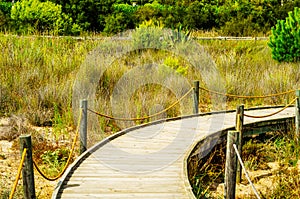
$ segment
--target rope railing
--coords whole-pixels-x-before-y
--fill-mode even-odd
[[[291,90],[279,93],[273,94],[263,95],[259,96],[261,95],[246,96],[248,95],[239,95],[224,93],[212,90],[206,89],[208,88],[200,87],[201,90],[214,94],[220,95],[228,97],[237,98],[242,98],[246,99],[255,98],[263,98],[274,97],[283,95],[293,93],[291,92],[295,92],[295,90]]]
[[[233,147],[237,156],[238,159],[244,171],[246,177],[253,190],[254,193],[257,198],[257,199],[261,199],[254,185],[251,180],[247,171],[244,165],[241,157],[238,151],[236,144],[233,144]]]
[[[9,196],[9,199],[12,199],[14,194],[15,193],[18,182],[21,176],[21,173],[23,166],[27,151],[27,148],[23,148],[25,149],[23,150],[21,159],[18,169],[17,175],[14,183],[13,186],[12,190]]]
[[[44,178],[49,181],[54,181],[61,177],[63,175],[67,168],[70,163],[72,157],[73,151],[74,153],[75,146],[79,132],[80,121],[82,116],[82,111],[80,111],[80,113],[78,121],[75,136],[72,145],[71,150],[68,157],[67,161],[64,167],[60,173],[55,177],[50,177],[45,174],[38,166],[38,165],[34,159],[33,162],[33,163],[36,169],[40,175]]]
[[[166,112],[167,111],[172,108],[185,98],[189,94],[193,91],[194,88],[193,87],[188,91],[184,94],[184,95],[171,105],[165,109],[161,111],[151,115],[143,117],[137,118],[122,118],[110,116],[90,109],[86,109],[89,111],[99,116],[105,117],[105,118],[117,120],[124,121],[134,121],[145,120],[159,115]]]
[[[249,115],[244,113],[243,115],[250,118],[264,118],[273,116],[283,111],[293,104],[298,98],[297,97],[293,99],[289,104],[277,111],[273,113],[265,115],[259,116]]]
[[[94,110],[92,110],[88,108],[87,110],[99,116],[111,119],[123,121],[136,121],[145,120],[159,115],[166,112],[167,111],[172,108],[188,95],[194,88],[192,87],[189,91],[178,100],[170,106],[163,110],[159,112],[152,115],[147,116],[138,118],[124,118],[116,117],[101,113]],[[274,97],[289,94],[293,92],[295,92],[295,90],[291,90],[279,93],[264,95],[255,95],[251,96],[239,95],[224,93],[208,89],[203,87],[198,88],[202,90],[213,94],[221,95],[229,97],[240,98],[248,99],[253,98],[263,98]],[[252,118],[263,118],[272,116],[277,114],[281,112],[287,108],[295,102],[297,98],[294,98],[290,103],[280,110],[270,114],[261,116],[254,116],[246,114],[244,114],[244,116]]]

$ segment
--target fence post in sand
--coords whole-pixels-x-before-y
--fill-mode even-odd
[[[225,187],[224,198],[227,199],[235,199],[236,182],[237,168],[237,157],[234,149],[233,144],[237,144],[239,135],[238,137],[239,132],[237,131],[228,131],[227,136],[226,156],[225,171]]]
[[[24,198],[27,199],[34,199],[36,198],[35,191],[34,172],[33,168],[32,149],[31,135],[21,135],[20,138],[20,147],[21,157],[24,149],[25,148],[27,148],[27,150],[23,168],[22,171],[23,186]]]
[[[238,132],[238,136],[236,145],[238,149],[239,154],[242,154],[242,141],[243,133],[244,115],[244,105],[239,105],[238,107],[237,105],[236,116],[236,131]],[[239,183],[241,182],[241,178],[242,170],[241,166],[239,162],[237,162],[237,171],[236,178],[237,183]]]

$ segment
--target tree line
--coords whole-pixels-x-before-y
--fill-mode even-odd
[[[234,36],[246,36],[269,35],[271,27],[275,26],[278,20],[286,19],[289,11],[293,11],[295,7],[300,7],[300,0],[225,0],[138,0],[51,0],[47,1],[43,0],[26,0],[16,1],[0,0],[0,27],[1,31],[15,32],[20,34],[25,33],[39,32],[63,35],[78,35],[83,31],[110,34],[114,34],[129,29],[134,29],[144,22],[150,20],[164,27],[173,29],[178,28],[193,30],[216,31],[223,35]]]

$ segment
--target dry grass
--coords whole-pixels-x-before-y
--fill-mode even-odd
[[[226,90],[228,93],[240,95],[263,95],[282,92],[298,88],[299,82],[299,64],[293,63],[279,63],[271,59],[271,51],[267,45],[267,41],[202,41],[202,43],[215,60],[219,70],[221,71],[222,75],[226,80]],[[229,99],[229,105],[230,107],[237,103],[243,103],[248,107],[253,106],[264,105],[285,104],[287,97],[291,99],[294,95],[294,93],[290,96],[262,99],[239,100],[233,99]]]
[[[0,116],[9,116],[13,114],[22,115],[33,125],[42,127],[49,126],[53,127],[52,133],[57,141],[61,137],[68,141],[72,134],[66,128],[74,129],[74,124],[72,102],[73,85],[77,74],[88,53],[104,41],[98,40],[78,40],[71,38],[20,37],[0,35]],[[142,117],[166,108],[179,98],[174,91],[164,85],[169,84],[178,90],[179,96],[187,90],[180,85],[178,79],[167,75],[172,71],[179,72],[187,81],[187,85],[192,86],[194,79],[199,79],[202,86],[217,89],[220,83],[217,78],[209,77],[204,81],[203,73],[198,71],[183,57],[178,57],[171,53],[152,49],[133,52],[115,60],[99,79],[96,96],[95,110],[116,116],[137,117]],[[271,59],[271,53],[265,41],[198,41],[212,57],[225,83],[225,92],[242,95],[262,95],[296,89],[300,82],[299,64],[291,63],[277,63]],[[159,66],[166,65],[166,58],[169,58],[167,67],[162,67],[156,72],[164,77],[163,84],[152,83],[137,86],[125,105],[121,103],[117,106],[110,101],[117,85],[121,79],[136,68],[145,64],[155,64]],[[295,95],[264,99],[252,99],[244,100],[228,98],[225,109],[235,109],[237,104],[244,104],[248,107],[255,106],[284,104],[293,98]],[[123,123],[101,118],[97,119],[102,130],[101,134],[93,142],[97,141],[102,138],[127,126],[135,125],[140,123]],[[200,111],[208,111],[225,108],[224,106],[212,103],[214,95],[201,91]],[[188,107],[177,105],[162,116],[171,117],[192,112],[191,97],[183,104]],[[153,82],[158,81],[153,75]],[[53,152],[57,149],[54,144]],[[184,67],[186,71],[181,72]],[[141,76],[145,75],[139,71]]]
[[[67,125],[73,125],[72,112],[72,88],[76,75],[88,52],[100,44],[101,40],[76,40],[72,38],[38,38],[6,36],[0,34],[0,46],[1,52],[0,56],[1,82],[0,86],[1,96],[0,115],[7,115],[14,113],[24,114],[31,123],[39,126],[52,125],[55,112],[55,108],[61,115],[61,121]],[[215,62],[218,70],[225,81],[225,92],[240,95],[262,95],[296,89],[300,79],[299,72],[299,64],[277,63],[271,59],[270,50],[267,46],[266,41],[200,41]],[[208,82],[203,82],[199,73],[182,57],[175,57],[170,53],[153,50],[134,52],[113,63],[99,79],[98,95],[101,106],[98,110],[110,113],[111,105],[109,101],[116,85],[120,79],[134,68],[147,63],[164,64],[165,59],[171,57],[178,60],[179,65],[188,68],[184,77],[191,86],[194,79],[201,79],[201,86],[208,87]],[[132,118],[149,114],[148,110],[155,104],[160,104],[165,107],[176,99],[169,93],[153,84],[146,89],[141,87],[132,97],[134,107],[129,107]],[[246,107],[273,104],[284,104],[289,99],[293,98],[294,94],[288,96],[263,99],[240,100],[227,98],[227,108],[235,108],[236,104],[244,103]],[[202,91],[200,110],[207,111],[214,109],[211,104],[210,95]],[[136,110],[136,106],[141,107],[146,110]],[[167,116],[175,116],[172,112]],[[217,83],[212,81],[211,86]],[[163,69],[161,73],[167,73]],[[153,95],[158,97],[148,97]]]

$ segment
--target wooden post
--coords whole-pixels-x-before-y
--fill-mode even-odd
[[[82,111],[82,114],[80,122],[80,154],[84,153],[86,151],[87,147],[87,109],[88,103],[86,99],[80,101],[80,111]]]
[[[194,92],[194,107],[193,112],[194,114],[198,114],[199,112],[199,81],[194,81],[194,90],[193,88]]]
[[[35,192],[34,173],[33,167],[32,152],[31,135],[21,135],[20,138],[20,147],[21,157],[24,149],[25,148],[27,148],[26,157],[25,156],[24,166],[22,170],[23,185],[24,197],[26,199],[35,199],[36,197]]]
[[[241,155],[242,153],[242,141],[243,133],[244,115],[244,105],[239,105],[238,107],[237,105],[236,118],[236,131],[239,131],[237,140],[238,139],[236,144],[238,149],[239,154]],[[237,176],[236,174],[237,180],[236,178],[237,183],[239,183],[241,182],[242,170],[241,166],[239,162],[237,162]]]
[[[300,128],[300,98],[299,100],[300,96],[300,90],[296,90],[296,96],[297,98],[295,106],[295,118],[296,134],[296,140],[298,141],[299,134]]]
[[[235,199],[236,181],[236,174],[237,158],[233,145],[237,143],[239,131],[228,131],[227,138],[226,158],[225,171],[225,189],[224,198],[227,199]]]

